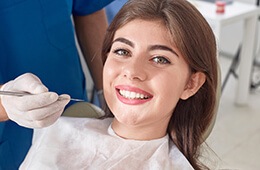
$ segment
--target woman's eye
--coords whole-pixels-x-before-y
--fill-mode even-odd
[[[121,56],[129,56],[130,54],[127,50],[121,49],[117,49],[112,52],[114,53]]]
[[[152,59],[155,63],[160,64],[170,64],[170,61],[168,60],[164,57],[155,57]]]

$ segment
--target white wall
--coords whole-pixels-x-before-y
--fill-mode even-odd
[[[239,45],[242,41],[242,38],[243,26],[242,22],[241,22],[230,25],[223,28],[221,37],[220,48],[221,52],[222,52],[228,56],[234,56],[236,53]],[[235,1],[242,2],[255,5],[256,4],[256,0],[233,0]],[[255,46],[258,48],[259,46],[260,45]],[[260,26],[259,28],[259,33],[260,31]],[[259,39],[260,41],[260,38],[258,38]]]

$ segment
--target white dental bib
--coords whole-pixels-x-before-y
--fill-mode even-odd
[[[189,163],[183,155],[171,141],[171,145],[169,145],[169,139],[168,135],[159,139],[147,141],[127,140],[116,135],[110,125],[113,119],[109,118],[105,119],[77,118],[61,117],[55,124],[47,128],[35,130],[34,135],[33,144],[20,169],[31,169],[35,170],[46,169],[58,169],[79,170],[83,169],[94,170],[122,170],[145,169],[154,170],[163,169],[168,170],[172,169],[177,170],[188,170],[193,169]]]

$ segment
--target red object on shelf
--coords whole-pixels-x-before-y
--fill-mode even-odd
[[[224,1],[216,1],[216,5],[217,9],[216,7],[216,13],[223,14],[225,12],[225,8],[226,4]]]

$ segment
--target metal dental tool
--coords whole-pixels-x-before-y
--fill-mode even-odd
[[[29,95],[33,95],[33,94],[26,92],[21,92],[7,91],[1,91],[0,89],[0,95],[5,95],[16,96],[20,97],[18,96],[22,97],[21,96]],[[70,98],[71,101],[76,101],[80,102],[81,101],[85,101],[81,99]],[[59,97],[59,100],[62,100],[63,98],[64,97]]]

